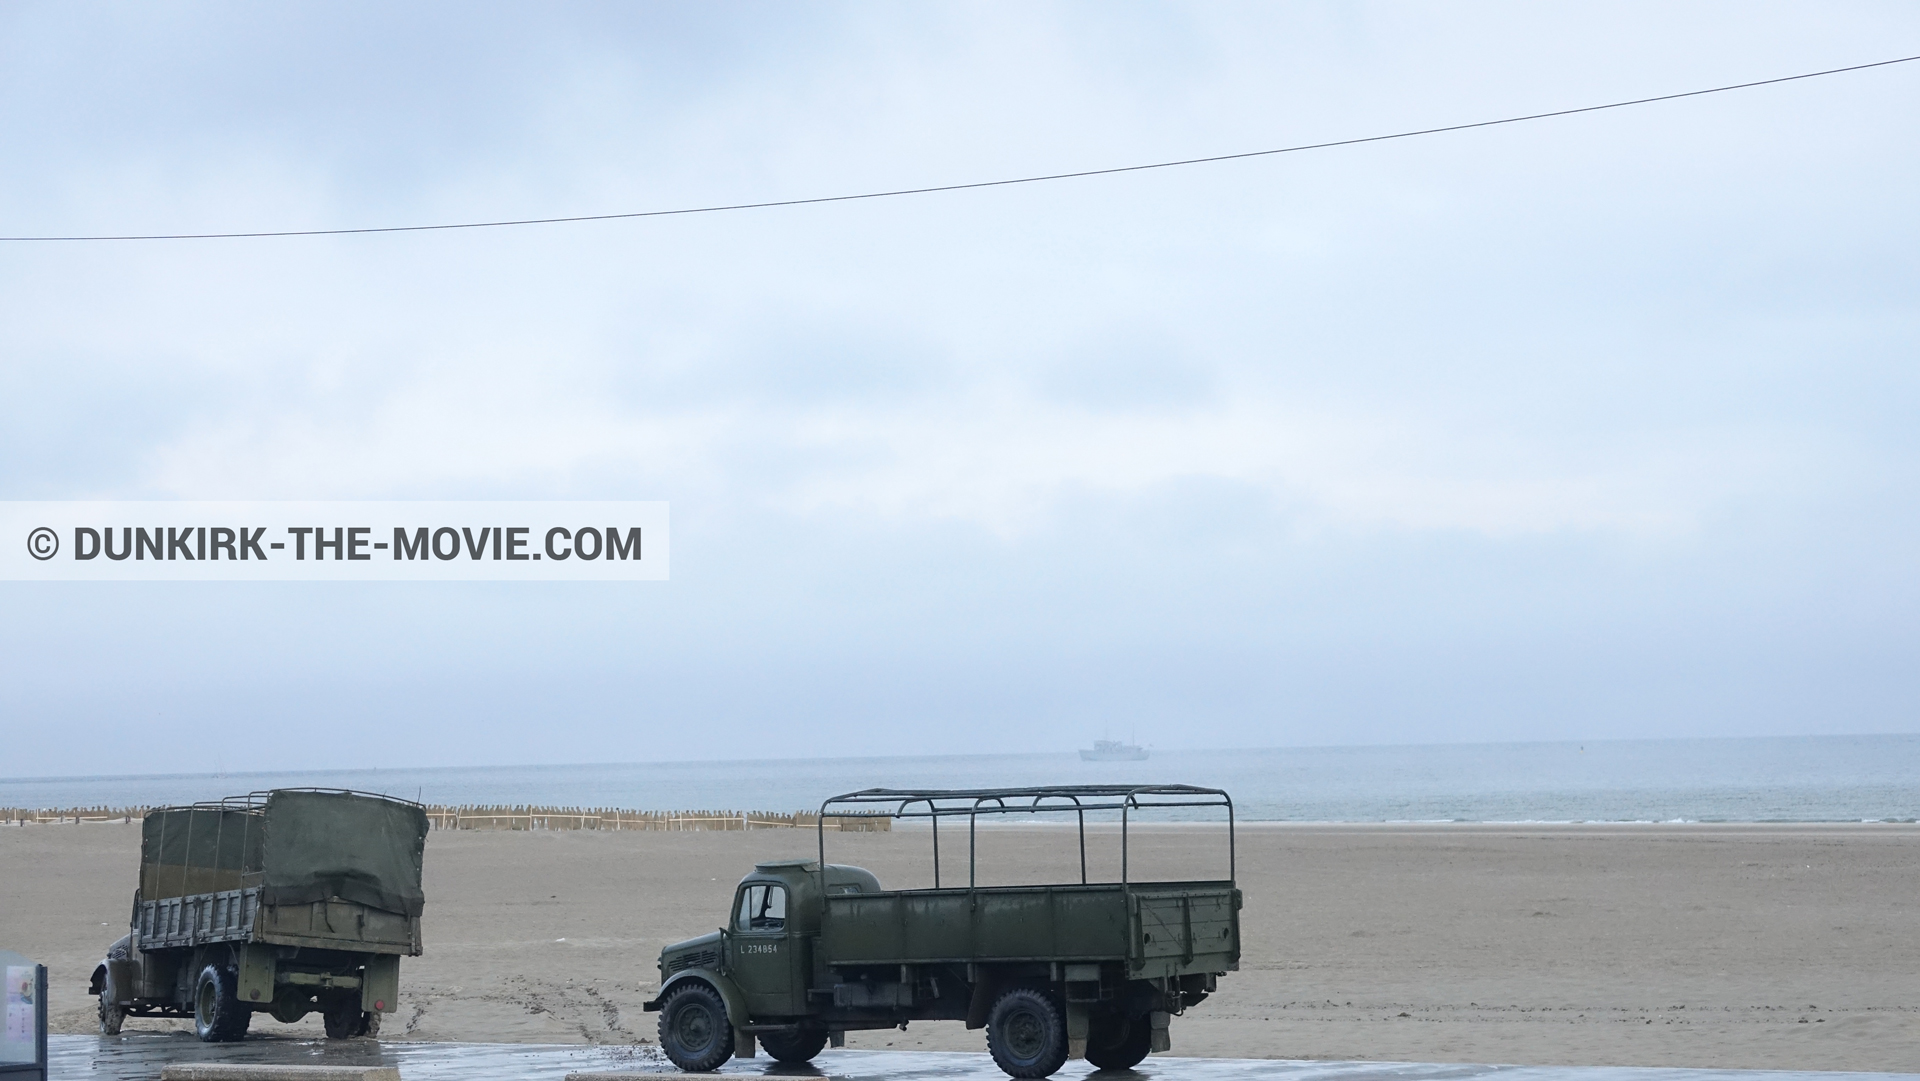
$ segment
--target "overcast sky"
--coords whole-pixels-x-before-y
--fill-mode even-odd
[[[1914,567],[1920,396],[1920,63],[1596,115],[1186,169],[881,201],[664,219],[403,236],[0,247],[0,499],[668,499],[673,510],[673,580],[630,584],[0,584],[0,775],[1069,749],[1108,732],[1170,747],[1920,731],[1920,582]],[[1920,9],[1909,4],[705,5],[0,5],[0,234],[323,228],[628,211],[969,181],[1274,147],[1600,103],[1920,53]]]

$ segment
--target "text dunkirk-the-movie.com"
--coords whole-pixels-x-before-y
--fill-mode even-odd
[[[0,503],[0,537],[14,538],[0,546],[0,580],[145,581],[664,580],[668,578],[668,510],[666,502],[634,501],[555,502],[395,501],[342,502],[41,501]]]

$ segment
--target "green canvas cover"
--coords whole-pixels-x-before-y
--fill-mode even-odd
[[[335,792],[274,790],[265,804],[263,902],[269,904],[303,904],[335,897],[406,916],[419,916],[424,904],[421,867],[428,822],[423,809],[415,805],[373,796]]]
[[[215,805],[173,808],[150,812],[143,821],[140,893],[149,900],[241,888],[260,884],[264,827],[260,808],[241,804],[225,806]]]

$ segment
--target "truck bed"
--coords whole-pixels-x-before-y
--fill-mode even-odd
[[[938,889],[828,896],[822,927],[823,953],[834,967],[951,963],[1064,962],[1124,962],[1131,979],[1234,970],[1239,958],[1238,892],[1229,881]]]

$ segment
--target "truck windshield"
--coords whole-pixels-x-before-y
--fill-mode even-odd
[[[754,884],[742,888],[737,919],[737,931],[779,931],[784,929],[786,904],[786,888],[780,885]]]

